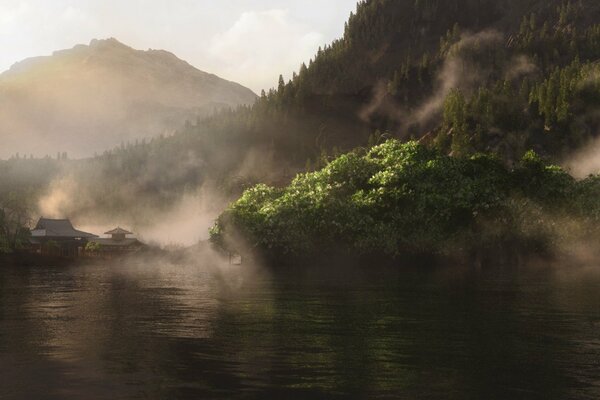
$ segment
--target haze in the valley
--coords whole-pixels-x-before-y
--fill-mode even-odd
[[[19,153],[21,157],[32,155],[36,157],[66,152],[72,158],[89,156],[128,142],[152,138],[161,134],[169,135],[188,120],[193,121],[219,109],[254,103],[256,96],[250,89],[199,70],[169,52],[161,50],[136,51],[115,39],[94,40],[88,45],[78,45],[71,49],[54,52],[51,56],[31,58],[15,64],[0,76],[0,158],[7,158]]]

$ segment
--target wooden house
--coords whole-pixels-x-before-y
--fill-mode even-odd
[[[147,246],[134,237],[131,237],[133,233],[119,227],[118,227],[103,234],[111,236],[108,238],[94,238],[90,240],[90,248],[93,248],[95,252],[102,256],[108,256],[125,254],[137,252],[145,248]]]
[[[35,227],[31,232],[30,245],[33,252],[44,255],[67,257],[77,257],[82,253],[88,241],[97,237],[96,235],[75,229],[72,224],[68,219],[50,219],[41,217],[38,221]]]

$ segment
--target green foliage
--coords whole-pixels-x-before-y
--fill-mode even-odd
[[[95,254],[99,252],[101,248],[100,244],[92,241],[93,242],[88,242],[85,247],[85,251],[86,253]]]
[[[444,129],[451,130],[453,138],[451,147],[453,154],[458,155],[467,154],[471,152],[470,141],[466,116],[467,116],[466,101],[462,93],[458,90],[452,90],[446,98],[444,104],[444,109],[443,114],[445,126]]]
[[[226,246],[228,233],[240,234],[255,248],[277,256],[294,256],[313,255],[329,251],[344,251],[349,253],[398,255],[407,253],[464,251],[497,245],[502,241],[516,241],[540,243],[550,239],[553,227],[548,216],[566,212],[574,218],[596,219],[600,218],[600,206],[596,200],[600,190],[600,180],[594,177],[579,183],[558,167],[546,164],[535,152],[527,152],[515,169],[508,169],[496,158],[480,154],[467,157],[451,157],[414,142],[402,143],[390,140],[363,153],[353,152],[340,156],[318,172],[299,174],[286,188],[278,189],[262,185],[250,189],[222,215],[212,231],[214,241]]]
[[[579,60],[575,60],[572,64],[562,69],[555,69],[548,78],[539,84],[532,92],[530,96],[530,102],[536,102],[540,113],[544,118],[546,126],[550,127],[558,123],[566,123],[572,115],[572,109],[576,94],[582,87],[583,80],[591,73],[591,66],[587,65],[582,67]]]
[[[30,211],[31,209],[30,202],[32,198],[31,191],[13,191],[9,192],[0,193],[0,253],[11,253],[22,249],[27,246],[30,235],[29,227],[30,219]]]

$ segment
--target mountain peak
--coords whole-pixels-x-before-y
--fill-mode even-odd
[[[102,151],[117,145],[122,141],[150,137],[176,130],[188,120],[194,120],[222,108],[253,104],[257,97],[250,89],[199,70],[170,52],[162,50],[138,50],[128,46],[113,38],[92,40],[88,45],[80,44],[68,49],[56,51],[49,56],[29,58],[12,66],[10,70],[0,74],[0,103],[6,105],[0,112],[0,139],[5,147],[0,151],[0,157],[24,150],[22,137],[31,137],[29,142],[39,144],[40,149],[28,147],[27,151],[38,154],[42,151],[67,151],[77,157],[86,156],[95,151]]]
[[[124,45],[124,44],[113,37],[109,37],[111,38],[103,39],[92,39],[89,44],[89,47],[118,47],[116,46],[131,48],[128,46]]]

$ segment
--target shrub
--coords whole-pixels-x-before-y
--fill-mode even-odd
[[[554,236],[555,228],[549,215],[566,214],[576,217],[600,218],[600,207],[595,200],[600,192],[600,179],[592,178],[579,183],[558,167],[545,164],[534,152],[528,152],[515,169],[509,169],[493,156],[480,154],[473,156],[452,157],[414,142],[402,143],[396,140],[389,140],[362,154],[354,152],[340,156],[318,172],[299,174],[287,187],[280,189],[259,185],[249,190],[222,215],[211,232],[213,241],[225,246],[233,245],[225,239],[239,234],[253,248],[277,256],[292,256],[317,255],[324,252],[342,251],[354,254],[384,254],[392,257],[409,253],[442,253],[487,248],[517,241],[538,245]]]

